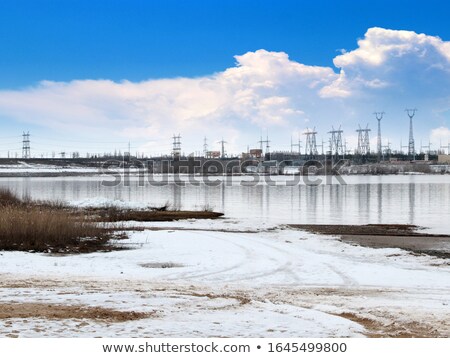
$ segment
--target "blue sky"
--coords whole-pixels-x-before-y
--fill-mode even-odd
[[[49,139],[67,136],[82,143],[92,141],[117,141],[117,147],[130,140],[136,143],[136,150],[151,152],[170,150],[170,134],[183,131],[186,152],[201,150],[201,137],[209,136],[212,145],[218,141],[217,128],[227,137],[231,151],[239,152],[248,146],[255,146],[261,132],[270,131],[275,148],[286,149],[290,136],[302,131],[307,126],[318,126],[326,140],[328,128],[342,124],[352,142],[357,124],[370,122],[373,110],[386,110],[386,139],[398,143],[403,138],[395,132],[404,130],[403,108],[411,105],[420,107],[417,128],[424,141],[440,128],[439,136],[445,141],[449,124],[447,78],[425,69],[440,65],[447,74],[447,64],[434,55],[424,62],[419,52],[400,56],[405,62],[397,61],[398,53],[389,53],[383,63],[372,64],[345,60],[339,68],[335,60],[343,48],[350,52],[358,49],[357,39],[364,39],[369,28],[404,30],[450,41],[450,29],[447,18],[450,8],[446,1],[233,1],[115,1],[109,0],[73,1],[43,1],[1,0],[0,5],[0,124],[6,137],[28,130],[40,141],[40,150],[53,150]],[[306,86],[301,79],[292,85],[287,72],[274,79],[268,77],[264,81],[275,81],[276,89],[254,92],[255,85],[262,78],[230,71],[241,83],[230,87],[227,71],[231,69],[262,66],[269,73],[279,52],[290,57],[284,68],[298,64],[328,69],[338,75],[345,66],[346,78],[335,78],[325,70],[317,78],[330,77],[316,96],[303,89],[316,85],[310,80]],[[205,102],[217,102],[217,108],[202,108],[201,98],[205,93],[199,92],[197,97],[184,100],[192,85],[188,80],[208,78],[209,91]],[[222,103],[210,94],[211,90],[220,97],[233,91],[244,94]],[[428,55],[433,42],[426,44],[408,37],[417,46],[423,46]],[[257,57],[248,56],[236,68],[236,57],[255,52]],[[373,32],[374,43],[388,37],[387,33]],[[418,70],[429,71],[411,80],[407,74],[416,74]],[[421,99],[421,91],[433,92],[433,97]],[[154,82],[178,78],[183,80],[167,83]],[[169,114],[167,103],[179,108]],[[0,156],[10,147],[0,145]],[[108,149],[106,143],[91,149]],[[396,44],[401,35],[388,39]],[[124,80],[131,85],[117,88]],[[364,90],[360,88],[361,77],[366,85]],[[415,85],[415,92],[403,89]],[[65,147],[63,139],[55,146]],[[80,99],[73,94],[86,93]],[[391,96],[402,100],[395,104]],[[269,112],[274,115],[260,121]],[[209,81],[216,73],[220,78]],[[203,83],[194,85],[204,90]],[[78,121],[79,116],[85,116],[86,120]],[[142,98],[149,99],[144,107]],[[116,111],[107,111],[110,105]],[[293,95],[298,90],[300,97]]]
[[[1,51],[0,62],[1,88],[15,88],[32,84],[42,80],[68,81],[74,79],[144,80],[152,78],[207,75],[234,65],[233,56],[260,49],[287,52],[292,60],[311,65],[332,66],[332,60],[340,48],[354,48],[357,39],[373,26],[396,29],[411,30],[449,39],[448,12],[450,5],[445,1],[377,1],[321,0],[311,1],[229,0],[190,1],[170,0],[159,1],[113,0],[27,0],[1,0],[0,5],[0,37]]]

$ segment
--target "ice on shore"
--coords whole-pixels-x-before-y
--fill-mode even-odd
[[[39,336],[165,336],[199,337],[214,336],[319,337],[364,335],[364,326],[337,315],[350,311],[364,316],[396,321],[407,320],[430,322],[443,322],[450,317],[448,302],[450,298],[449,265],[445,260],[423,256],[413,256],[399,249],[374,249],[348,245],[333,238],[280,227],[251,232],[249,223],[205,220],[168,223],[147,223],[148,230],[131,232],[130,239],[118,242],[131,250],[63,256],[18,252],[0,252],[0,275],[3,283],[0,290],[0,302],[42,302],[70,305],[104,306],[122,310],[157,312],[154,318],[122,323],[82,322],[71,319],[58,321],[12,319],[0,329],[0,336],[14,329],[24,337]],[[46,326],[44,332],[34,328]]]

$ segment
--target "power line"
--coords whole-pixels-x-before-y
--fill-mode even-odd
[[[109,144],[128,144],[128,141],[124,140],[125,141],[99,141],[94,139],[90,140],[77,140],[63,139],[64,142],[68,142],[85,143],[90,143]],[[59,142],[63,140],[61,138],[55,139],[57,138],[51,138],[38,136],[38,138],[48,141],[57,141]]]
[[[0,139],[5,139],[16,138],[20,138],[23,136],[19,135],[20,136],[15,135],[17,136],[10,136],[0,137]]]

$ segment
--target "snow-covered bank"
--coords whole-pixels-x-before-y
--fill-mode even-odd
[[[51,320],[10,318],[0,329],[0,335],[14,334],[22,336],[248,336],[286,337],[305,336],[357,336],[370,333],[362,325],[338,316],[345,313],[372,320],[394,335],[409,329],[423,329],[433,325],[434,335],[443,336],[448,335],[450,283],[447,279],[450,271],[447,261],[425,256],[413,256],[399,249],[372,249],[348,245],[331,238],[283,228],[259,228],[258,232],[245,232],[251,225],[236,221],[230,225],[238,232],[213,232],[203,230],[222,221],[164,223],[165,230],[154,230],[156,223],[149,225],[149,230],[134,232],[125,243],[134,249],[126,251],[70,256],[52,256],[28,253],[0,252],[0,302],[42,302],[70,305],[102,306],[116,309],[155,312],[155,317],[122,323],[116,323],[77,319]]]
[[[397,174],[402,175],[412,175],[435,174],[446,174],[450,173],[450,165],[446,164],[435,164],[424,162],[381,162],[383,163],[360,164],[358,165],[354,164],[341,167],[339,173],[343,175],[395,175]]]
[[[36,163],[31,163],[19,162],[16,164],[0,164],[0,177],[55,177],[62,176],[60,177],[69,176],[100,176],[106,173],[106,169],[102,168],[100,164],[95,166],[87,166],[71,164],[63,165],[42,164]],[[132,174],[140,173],[143,169],[133,168],[127,168],[127,173]]]
[[[275,285],[326,286],[367,286],[403,288],[413,287],[450,289],[450,281],[445,279],[450,272],[445,260],[424,256],[414,256],[398,249],[374,249],[348,245],[334,239],[292,230],[279,230],[267,232],[246,233],[215,232],[196,230],[149,230],[133,232],[128,240],[119,240],[120,244],[132,248],[131,250],[110,252],[100,252],[83,255],[54,256],[23,252],[1,252],[0,272],[7,274],[21,274],[55,277],[76,274],[77,277],[90,278],[121,279],[125,278],[156,281],[167,281],[181,283],[234,283],[248,286]],[[176,264],[169,269],[158,269],[165,263]],[[155,267],[149,270],[145,265]]]
[[[14,175],[29,174],[29,175],[36,174],[57,174],[82,173],[86,173],[93,174],[100,173],[99,168],[87,167],[68,166],[64,166],[44,164],[30,164],[23,162],[19,162],[18,164],[0,165],[0,174],[14,176]]]

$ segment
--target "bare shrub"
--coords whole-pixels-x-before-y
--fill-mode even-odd
[[[87,221],[83,221],[80,217],[76,217],[69,212],[45,208],[33,207],[9,206],[2,208],[0,216],[0,249],[7,250],[61,251],[60,250],[86,247],[88,243],[105,244],[110,238],[106,230],[102,228],[97,224]]]
[[[212,212],[214,211],[214,207],[211,204],[207,203],[205,204],[201,207],[201,209],[202,211],[207,212]]]
[[[22,200],[18,198],[18,196],[9,189],[4,188],[0,188],[0,206],[17,205],[21,205],[23,204]]]
[[[12,250],[58,252],[88,252],[107,248],[107,243],[113,236],[112,229],[108,229],[93,221],[88,217],[79,212],[68,210],[62,203],[42,202],[36,202],[28,198],[20,199],[9,190],[1,189],[0,194],[0,250]]]

